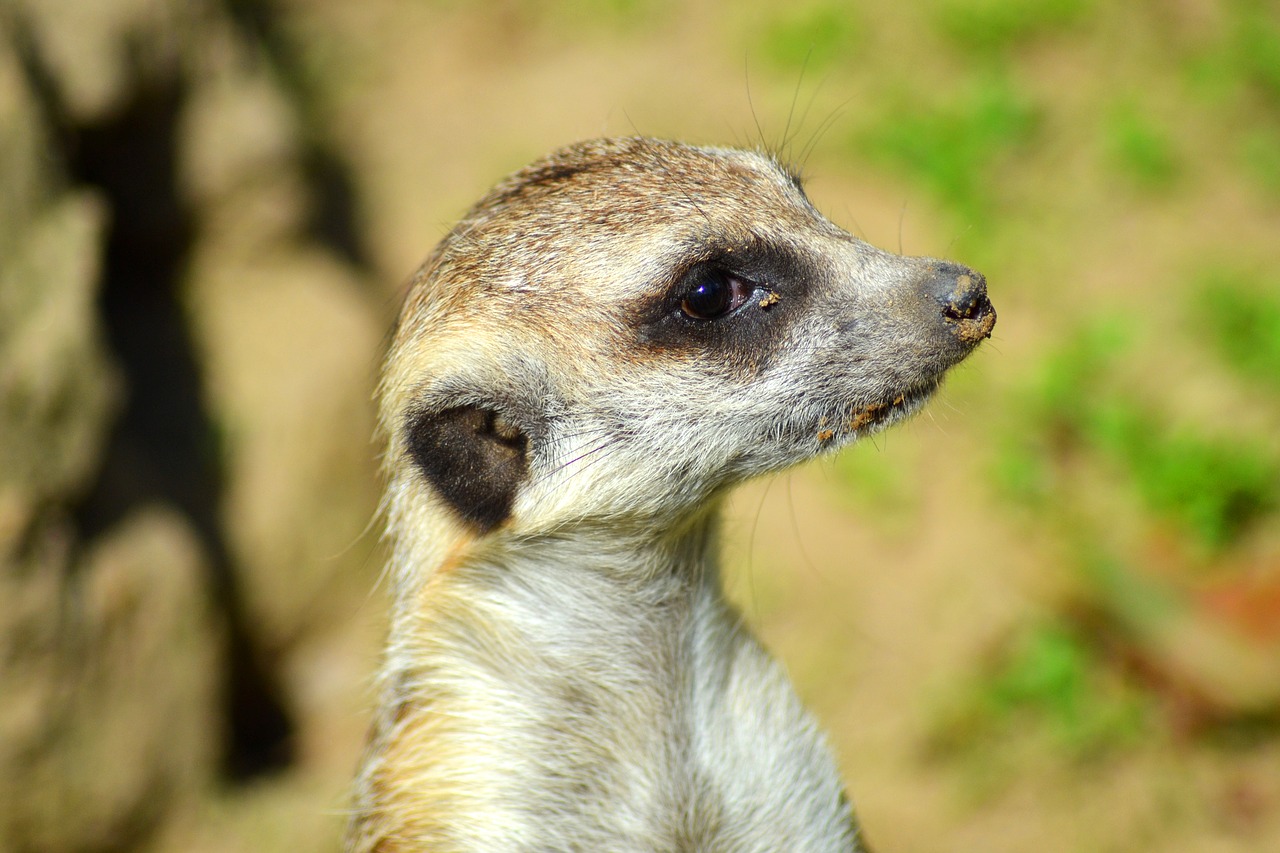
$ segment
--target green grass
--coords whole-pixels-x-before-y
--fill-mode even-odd
[[[1261,125],[1245,130],[1239,142],[1238,156],[1244,170],[1256,185],[1275,200],[1280,200],[1280,127]]]
[[[1216,268],[1200,273],[1193,282],[1193,293],[1189,313],[1198,327],[1202,328],[1219,356],[1233,369],[1246,378],[1260,383],[1275,391],[1280,391],[1280,275],[1264,278],[1238,269]]]
[[[1078,464],[1121,471],[1140,509],[1172,524],[1200,547],[1212,553],[1228,546],[1274,510],[1280,499],[1280,464],[1265,440],[1245,435],[1208,435],[1186,425],[1173,425],[1163,413],[1139,400],[1136,392],[1118,379],[1114,363],[1126,350],[1133,335],[1123,325],[1111,321],[1083,329],[1047,355],[1027,389],[995,470],[997,481],[1014,500],[1062,512],[1066,497],[1058,487],[1063,469]],[[1247,341],[1240,347],[1239,358],[1255,358]],[[1225,323],[1220,338],[1230,334]]]
[[[976,77],[959,90],[926,100],[900,96],[854,139],[856,152],[922,185],[937,201],[971,225],[978,225],[997,207],[1000,165],[1008,158],[1026,150],[1034,136],[1039,111],[1005,74],[992,73]]]
[[[842,58],[852,56],[862,41],[863,29],[855,14],[855,9],[845,4],[829,3],[791,11],[769,22],[765,27],[760,41],[763,54],[776,67],[791,71],[803,69],[813,71],[825,69]]]
[[[1070,624],[1050,618],[1025,627],[999,643],[986,662],[968,677],[933,725],[932,747],[944,753],[974,750],[982,754],[991,744],[1029,737],[1047,737],[1057,753],[1076,760],[1090,758],[1137,741],[1146,732],[1150,707],[1140,691],[1115,674],[1098,645]]]
[[[1280,108],[1280,10],[1266,0],[1230,0],[1220,6],[1221,25],[1209,29],[1218,35],[1207,43],[1189,51],[1182,64],[1194,89],[1218,102],[1237,100],[1270,109]]]
[[[1087,0],[955,0],[945,0],[936,7],[935,20],[938,29],[949,39],[963,48],[979,52],[1002,52],[1035,38],[1056,33],[1081,23],[1091,12],[1092,2]]]
[[[1252,87],[1274,106],[1280,107],[1280,14],[1274,5],[1263,0],[1237,0],[1230,4],[1231,14],[1230,33],[1227,48],[1235,69],[1244,82]]]
[[[1131,347],[1134,334],[1130,324],[1112,318],[1089,325],[1062,341],[1036,365],[1025,386],[1011,401],[1008,435],[999,445],[993,475],[996,486],[1016,504],[1038,509],[1060,506],[1060,470],[1079,449],[1087,412],[1092,406],[1093,396],[1101,391],[1111,363]]]
[[[1113,168],[1140,189],[1151,191],[1166,190],[1174,184],[1180,173],[1181,167],[1172,134],[1146,114],[1132,101],[1125,101],[1111,110],[1103,126],[1106,148]]]
[[[1125,458],[1140,496],[1151,510],[1173,521],[1203,545],[1215,550],[1228,546],[1275,507],[1280,470],[1263,449],[1247,438],[1212,438],[1185,431],[1164,431],[1154,417],[1133,417],[1103,448]]]
[[[1188,93],[1199,98],[1208,109],[1191,117],[1201,125],[1215,124],[1230,131],[1218,144],[1226,148],[1248,184],[1263,191],[1273,200],[1280,200],[1280,7],[1255,0],[1232,0],[1220,8],[1221,22],[1208,30],[1216,34],[1209,41],[1182,51],[1178,61]]]

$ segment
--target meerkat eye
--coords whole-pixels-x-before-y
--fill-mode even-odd
[[[729,274],[715,270],[699,280],[684,297],[680,304],[682,312],[690,318],[701,320],[712,320],[723,316],[739,308],[749,297],[753,291],[753,286]]]

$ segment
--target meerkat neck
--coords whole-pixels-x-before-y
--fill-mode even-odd
[[[590,679],[617,671],[640,671],[653,680],[669,679],[687,666],[674,647],[661,667],[653,667],[660,646],[677,644],[689,629],[694,602],[708,594],[719,598],[719,575],[716,560],[716,513],[709,512],[658,535],[637,525],[635,535],[620,534],[619,528],[583,524],[536,536],[493,537],[480,543],[462,543],[442,565],[434,570],[417,590],[401,585],[412,597],[399,603],[392,630],[392,647],[406,645],[405,665],[426,679],[423,686],[429,693],[437,687],[432,674],[451,670],[450,690],[467,688],[505,692],[530,685],[527,679],[514,677],[503,687],[485,681],[522,666],[553,677]],[[645,657],[650,663],[637,669],[623,665],[631,655]]]
[[[451,567],[444,567],[423,587],[416,608],[402,607],[393,629],[384,683],[384,705],[359,806],[372,823],[386,823],[368,838],[404,838],[428,848],[509,849],[514,839],[537,837],[546,849],[673,849],[732,818],[770,838],[768,824],[825,830],[852,850],[852,822],[838,776],[822,742],[779,669],[744,631],[721,596],[715,556],[716,514],[708,513],[666,536],[628,539],[615,529],[596,537],[590,529],[488,544]],[[792,793],[779,789],[778,768],[792,771],[783,777],[819,794],[823,808],[794,805]],[[750,814],[724,814],[742,803],[752,803]],[[756,780],[758,797],[740,796]]]

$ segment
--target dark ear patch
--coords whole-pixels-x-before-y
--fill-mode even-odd
[[[528,437],[496,411],[476,406],[449,408],[441,412],[421,411],[411,412],[406,420],[406,436],[409,453],[430,482],[460,516],[484,532],[492,530],[509,517],[518,487],[528,473],[527,455]]]

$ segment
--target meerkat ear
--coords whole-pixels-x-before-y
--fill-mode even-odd
[[[405,424],[408,451],[419,468],[444,500],[464,519],[484,532],[494,529],[510,516],[518,488],[528,475],[528,435],[496,409],[472,405],[436,411],[419,410],[410,413]]]

